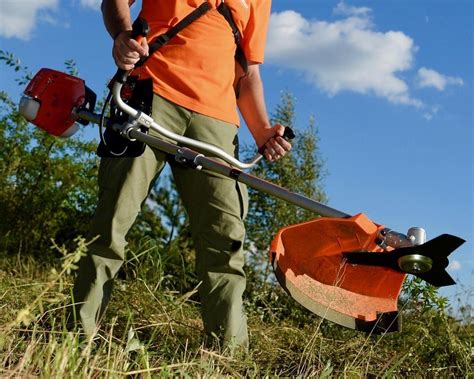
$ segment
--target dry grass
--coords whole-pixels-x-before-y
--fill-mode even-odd
[[[460,377],[472,377],[473,329],[472,322],[460,323],[434,310],[417,313],[416,306],[409,309],[404,332],[396,335],[370,336],[344,329],[311,315],[273,286],[263,286],[260,293],[249,293],[248,303],[251,346],[248,352],[231,355],[217,348],[211,349],[202,344],[202,326],[194,292],[182,294],[159,286],[161,277],[147,279],[118,280],[111,303],[101,329],[94,339],[88,339],[78,331],[70,332],[65,328],[65,317],[72,280],[69,272],[86,245],[79,240],[79,248],[75,253],[65,254],[58,267],[42,266],[29,258],[0,259],[0,376],[7,378],[28,377],[63,378],[102,378],[178,376],[183,377],[264,377],[268,376],[329,377],[405,376]]]

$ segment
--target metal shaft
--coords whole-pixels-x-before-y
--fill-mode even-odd
[[[178,146],[165,141],[159,138],[148,135],[136,129],[131,129],[127,134],[132,138],[140,141],[150,146],[158,149],[170,155],[183,157],[182,163],[191,163],[195,166],[200,166],[205,169],[234,179],[250,187],[273,196],[322,216],[329,217],[347,218],[352,216],[346,213],[330,207],[307,197],[288,190],[277,185],[220,162],[215,159],[204,156],[190,149]],[[396,248],[413,246],[413,241],[407,236],[389,229],[383,229],[380,233],[379,237],[383,246],[390,246]],[[99,123],[99,116],[89,112],[81,111],[76,113],[77,117],[84,119],[93,123]],[[115,125],[119,130],[123,125]]]
[[[232,178],[257,190],[271,195],[310,211],[322,216],[329,217],[340,217],[345,218],[351,216],[307,197],[293,192],[258,177],[224,165],[210,158],[200,156],[197,160],[202,166],[204,168]]]

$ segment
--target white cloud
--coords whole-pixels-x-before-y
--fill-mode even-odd
[[[27,40],[31,37],[31,34],[37,23],[41,13],[48,10],[53,10],[57,7],[59,0],[1,0],[0,7],[0,36],[8,38],[16,37],[20,39]]]
[[[408,104],[420,108],[424,104],[410,95],[409,86],[398,74],[411,68],[417,48],[410,37],[399,31],[378,32],[369,17],[370,9],[349,7],[340,2],[336,9],[339,14],[343,13],[351,16],[332,22],[313,20],[307,20],[299,13],[292,11],[273,13],[271,17],[266,54],[269,62],[288,68],[303,72],[308,81],[332,96],[342,91],[352,91],[363,94],[374,94],[396,104]]]
[[[455,271],[460,270],[462,267],[461,263],[459,261],[455,260],[451,261],[448,267],[448,269]]]
[[[80,4],[85,7],[97,10],[99,10],[102,1],[100,0],[80,0]]]
[[[459,77],[454,77],[448,76],[441,74],[434,70],[423,67],[418,70],[417,77],[417,83],[420,88],[432,87],[442,92],[448,85],[453,85],[460,86],[464,85],[463,80]]]
[[[439,112],[440,108],[439,106],[432,106],[430,107],[425,107],[424,114],[423,112],[423,116],[427,121],[431,121],[438,112]]]
[[[333,11],[334,14],[345,16],[362,16],[370,14],[372,11],[370,8],[366,7],[358,7],[350,6],[343,2],[339,2],[336,7]]]

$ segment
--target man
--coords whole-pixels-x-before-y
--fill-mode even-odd
[[[224,3],[231,11],[233,21],[241,34],[241,46],[249,65],[246,75],[234,59],[236,44],[231,25],[218,10],[222,0],[209,0],[211,9],[181,31],[165,45],[151,55],[144,65],[133,72],[142,78],[153,78],[153,96],[152,116],[159,124],[178,134],[215,145],[236,156],[238,148],[236,135],[238,123],[237,105],[259,148],[263,148],[265,156],[270,162],[283,157],[292,147],[283,137],[284,126],[270,125],[265,106],[258,64],[262,63],[270,9],[270,0],[229,0]],[[201,284],[199,288],[205,332],[209,335],[215,334],[225,342],[241,346],[248,345],[246,318],[243,312],[242,297],[245,286],[243,243],[245,233],[243,221],[247,207],[246,188],[232,179],[171,164],[171,169],[179,192],[190,219],[191,231],[196,249],[196,268]],[[88,255],[82,260],[74,288],[75,311],[87,334],[93,334],[109,300],[114,277],[124,261],[125,236],[133,223],[154,182],[164,166],[166,157],[162,152],[147,147],[141,156],[134,158],[102,158],[99,170],[99,201],[91,226],[90,236],[100,236],[90,247]],[[139,43],[131,38],[131,21],[128,0],[103,0],[102,7],[104,22],[109,33],[114,39],[112,54],[117,66],[125,70],[132,70],[139,59],[148,55],[148,41],[165,32],[202,4],[200,0],[143,0],[141,15],[150,25],[150,35]],[[237,101],[233,86],[235,78],[240,79],[240,95]]]

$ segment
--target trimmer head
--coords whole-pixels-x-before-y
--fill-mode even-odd
[[[431,259],[431,266],[425,266],[425,272],[414,274],[436,285],[444,285],[451,284],[449,275],[444,270],[447,264],[447,255],[464,242],[457,237],[444,235],[422,245],[386,251],[377,244],[384,227],[374,223],[362,214],[347,218],[321,218],[308,222],[287,227],[281,230],[272,242],[270,251],[274,269],[279,282],[295,300],[314,313],[324,318],[349,328],[376,333],[398,331],[401,327],[397,309],[397,302],[406,273],[411,271],[402,269],[400,265],[411,263],[410,259],[415,260],[415,267],[420,267],[423,262],[427,262],[427,258]],[[444,250],[442,259],[433,258],[435,248]]]

